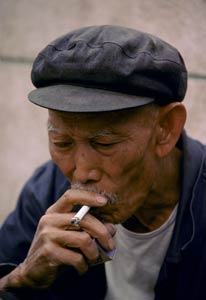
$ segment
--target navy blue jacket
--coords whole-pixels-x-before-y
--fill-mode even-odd
[[[176,222],[171,242],[159,274],[155,289],[155,300],[206,300],[206,147],[200,143],[187,137],[184,133],[178,144],[183,150],[183,159],[181,175],[182,180],[181,185],[181,196],[180,196]],[[69,187],[69,183],[55,164],[51,160],[37,170],[32,177],[26,184],[19,198],[16,209],[7,218],[0,231],[0,276],[3,276],[24,260],[34,235],[39,220],[49,206],[53,204]],[[100,265],[95,267],[90,268],[88,272],[80,277],[72,267],[66,267],[62,273],[50,289],[42,291],[18,290],[13,292],[21,299],[42,299],[46,300],[67,299],[99,299],[104,299],[106,288],[106,280],[105,276],[104,265]]]

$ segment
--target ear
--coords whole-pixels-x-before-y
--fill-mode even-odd
[[[183,104],[182,104],[178,102],[175,102],[160,108],[160,112],[157,127],[156,153],[159,157],[164,157],[168,155],[172,150],[175,146],[183,130],[186,119],[186,110]]]

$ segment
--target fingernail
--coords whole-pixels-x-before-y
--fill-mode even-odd
[[[108,241],[109,248],[111,249],[111,250],[115,248],[115,243],[113,239],[111,237]]]
[[[102,204],[106,204],[107,203],[107,199],[101,196],[96,196],[96,199],[97,203]]]

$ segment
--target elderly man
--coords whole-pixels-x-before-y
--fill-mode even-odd
[[[48,125],[49,147],[52,160],[40,167],[26,184],[21,194],[15,210],[7,219],[1,228],[0,237],[0,269],[1,275],[0,286],[3,291],[8,291],[22,299],[96,299],[117,300],[121,299],[156,300],[190,300],[205,299],[206,257],[206,221],[205,190],[206,170],[205,147],[200,143],[187,137],[183,129],[186,117],[186,110],[182,103],[187,88],[187,72],[182,58],[178,51],[170,45],[156,37],[131,29],[114,26],[92,26],[73,31],[54,41],[41,51],[34,62],[32,72],[32,81],[37,89],[29,93],[29,99],[34,103],[48,109]],[[77,214],[81,206],[85,212]]]

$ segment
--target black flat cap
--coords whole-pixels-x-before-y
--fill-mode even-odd
[[[62,111],[75,112],[89,112],[108,111],[140,106],[155,101],[161,105],[165,105],[175,101],[182,101],[185,95],[187,84],[187,71],[183,60],[179,52],[172,46],[158,38],[149,34],[132,29],[116,26],[104,25],[106,26],[92,26],[78,29],[67,34],[57,39],[51,43],[39,53],[33,64],[31,78],[36,89],[29,93],[29,99],[34,103],[43,107]]]

